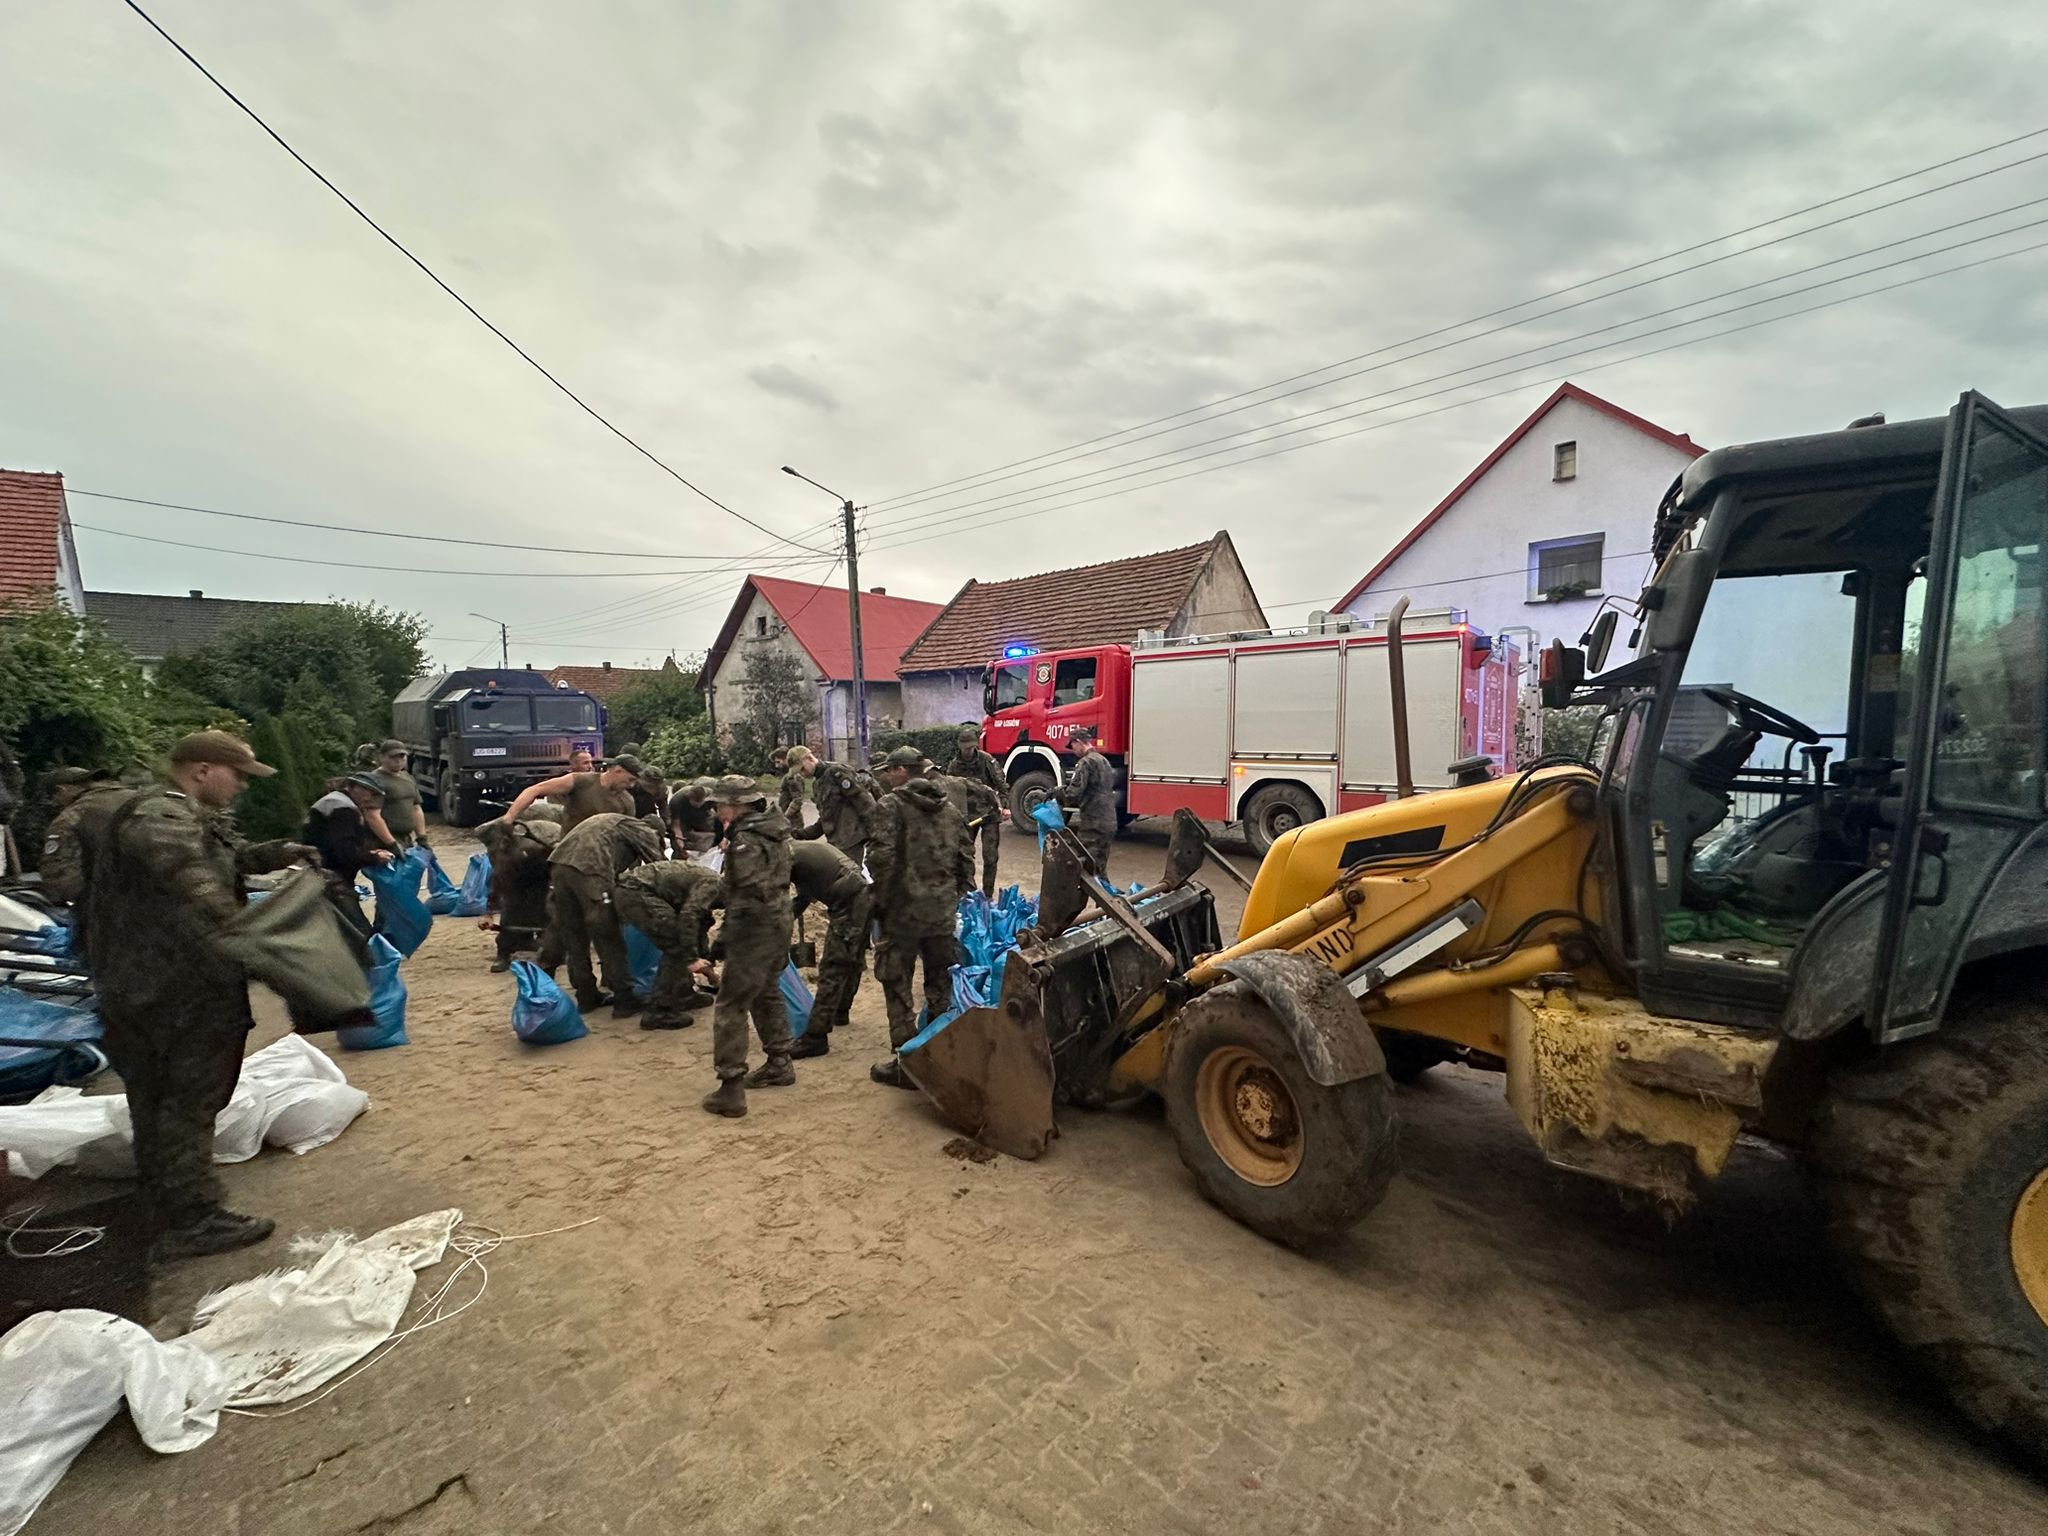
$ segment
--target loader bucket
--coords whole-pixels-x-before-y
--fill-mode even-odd
[[[904,1067],[950,1126],[996,1149],[1024,1158],[1038,1157],[1055,1133],[1054,1104],[1101,1105],[1109,1096],[1109,1071],[1134,1039],[1131,1015],[1169,979],[1220,946],[1213,899],[1205,887],[1193,883],[1132,903],[1138,924],[1172,957],[1172,968],[1108,915],[1045,941],[1023,943],[1007,955],[999,998],[995,1006],[971,1009],[906,1045],[900,1056]]]

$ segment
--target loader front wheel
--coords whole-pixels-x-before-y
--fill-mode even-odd
[[[1973,1421],[2010,1439],[2038,1465],[2048,1465],[2048,1009],[2019,986],[1955,998],[1941,1032],[1838,1073],[1820,1118],[1812,1148],[1836,1243],[1879,1316]]]
[[[1333,1086],[1318,1085],[1309,1076],[1285,1027],[1248,986],[1231,981],[1189,1004],[1174,1023],[1163,1086],[1168,1116],[1181,1157],[1204,1196],[1251,1230],[1292,1247],[1306,1246],[1349,1228],[1382,1199],[1395,1167],[1397,1133],[1390,1086],[1382,1073]]]

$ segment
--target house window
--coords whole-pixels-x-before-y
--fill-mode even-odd
[[[1529,600],[1534,601],[1557,601],[1601,593],[1604,535],[1596,534],[1530,544],[1529,553]]]
[[[1096,658],[1091,656],[1060,661],[1055,672],[1052,702],[1053,707],[1061,707],[1082,702],[1094,696],[1096,683]]]
[[[1553,481],[1564,481],[1575,479],[1577,472],[1577,444],[1574,439],[1555,444],[1553,452]]]
[[[768,632],[768,621],[766,615],[755,617],[755,637],[766,637]]]

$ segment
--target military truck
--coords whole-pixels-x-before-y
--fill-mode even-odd
[[[427,806],[438,810],[446,824],[468,828],[499,813],[524,787],[568,771],[576,749],[602,755],[605,714],[601,704],[588,693],[555,686],[545,675],[530,669],[465,669],[417,678],[396,697],[393,708],[394,734],[406,743],[409,768]]]

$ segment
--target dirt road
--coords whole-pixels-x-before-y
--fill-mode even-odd
[[[1675,1233],[1598,1186],[1546,1173],[1488,1077],[1442,1068],[1403,1093],[1406,1170],[1373,1218],[1333,1251],[1309,1259],[1270,1246],[1210,1210],[1191,1189],[1156,1113],[1068,1114],[1060,1142],[1041,1163],[956,1161],[919,1096],[871,1086],[864,1071],[885,1040],[878,994],[864,989],[848,1039],[737,1123],[707,1118],[709,1028],[656,1034],[596,1017],[591,1039],[552,1049],[523,1048],[509,1032],[510,980],[487,975],[488,941],[469,923],[448,918],[409,965],[411,1046],[342,1060],[374,1105],[337,1143],[298,1160],[275,1152],[226,1173],[237,1205],[279,1217],[281,1232],[364,1231],[450,1204],[508,1233],[600,1222],[499,1250],[482,1300],[306,1411],[273,1420],[232,1419],[199,1451],[162,1459],[141,1448],[123,1417],[86,1451],[31,1528],[34,1535],[519,1532],[1288,1532],[1973,1533],[2048,1528],[2048,1493],[1971,1435],[1899,1362],[1825,1261],[1795,1168],[1756,1150]],[[282,1236],[263,1248],[175,1269],[155,1298],[173,1316],[209,1288],[287,1260]],[[1120,842],[1118,878],[1155,878],[1161,842]],[[444,863],[457,870],[469,844],[438,831]],[[1036,883],[1032,860],[1015,838],[1012,875]]]

